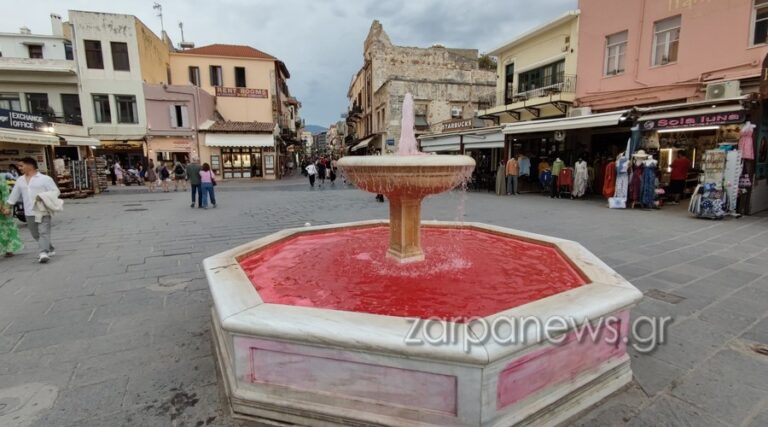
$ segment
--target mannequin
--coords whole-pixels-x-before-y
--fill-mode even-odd
[[[588,173],[587,162],[583,160],[580,156],[574,166],[574,187],[572,192],[572,196],[576,198],[583,197],[586,192],[588,180]]]
[[[640,201],[644,209],[650,209],[654,207],[656,194],[657,182],[657,166],[658,162],[654,160],[652,156],[648,156],[648,159],[644,162],[642,174],[642,178],[640,192]]]
[[[749,160],[754,160],[754,150],[753,133],[756,126],[749,121],[747,121],[741,128],[740,132],[739,147],[741,154],[742,159]]]
[[[507,189],[507,194],[519,194],[518,189],[519,164],[518,164],[517,160],[513,155],[508,161],[506,165]]]
[[[558,156],[554,162],[553,161],[552,168],[552,185],[551,198],[559,197],[559,181],[558,176],[559,178],[560,173],[565,166],[564,162],[563,162]]]

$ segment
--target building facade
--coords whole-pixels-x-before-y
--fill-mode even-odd
[[[427,133],[441,129],[443,122],[474,117],[475,112],[488,106],[483,104],[495,90],[496,72],[479,69],[477,49],[454,49],[437,45],[427,48],[394,46],[380,23],[374,20],[364,44],[364,64],[352,80],[348,91],[349,105],[347,120],[350,134],[354,134],[350,151],[356,154],[363,152],[394,152],[400,134],[401,108],[405,94],[411,92],[414,97],[416,133]]]
[[[144,162],[146,154],[145,136],[147,131],[147,114],[144,93],[144,84],[168,84],[168,73],[170,41],[160,39],[139,20],[135,16],[96,12],[69,11],[69,21],[65,30],[71,40],[80,83],[80,94],[83,124],[89,129],[90,135],[100,140],[102,144],[97,153],[112,159],[122,161],[125,168]]]
[[[22,28],[19,33],[0,33],[0,166],[3,170],[12,162],[26,156],[36,158],[43,172],[51,173],[54,158],[81,160],[88,156],[92,146],[98,145],[99,141],[88,137],[88,132],[82,125],[82,115],[78,84],[77,68],[73,56],[72,44],[65,38],[61,16],[51,15],[52,31],[50,35],[33,34],[26,28]]]
[[[254,178],[279,179],[287,153],[286,141],[297,141],[298,101],[291,96],[286,82],[290,75],[284,63],[270,55],[248,46],[215,44],[171,53],[171,73],[174,84],[189,84],[200,88],[215,97],[216,119],[201,128],[200,151],[202,161],[210,163],[213,169],[225,179],[236,178]]]
[[[701,164],[705,152],[723,143],[739,142],[739,128],[749,121],[758,125],[753,150],[759,155],[744,162],[744,173],[751,177],[752,184],[744,213],[768,209],[768,155],[759,153],[768,151],[768,115],[761,105],[760,84],[764,85],[765,58],[768,53],[768,27],[764,18],[768,13],[768,2],[760,0],[696,1],[615,2],[607,0],[580,0],[581,16],[579,33],[580,45],[578,66],[577,105],[589,113],[635,108],[641,141],[640,147],[658,156],[663,171],[680,152],[686,152],[696,165]],[[691,186],[695,186],[696,177],[691,176]],[[661,181],[669,179],[664,173]]]

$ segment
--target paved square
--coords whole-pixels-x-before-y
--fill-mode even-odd
[[[340,186],[310,191],[305,182],[294,179],[276,183],[251,184],[227,183],[217,187],[218,209],[190,209],[187,193],[139,193],[132,189],[66,203],[65,212],[54,219],[53,239],[58,253],[48,265],[35,264],[35,246],[24,227],[21,231],[28,246],[21,256],[0,260],[0,426],[86,426],[125,425],[158,426],[224,426],[241,425],[230,417],[219,388],[210,341],[210,297],[200,263],[205,257],[284,228],[387,217],[387,204],[376,203],[372,195]],[[484,222],[579,241],[649,295],[635,308],[634,315],[673,316],[666,345],[649,354],[631,351],[635,380],[632,385],[568,424],[582,425],[654,425],[731,426],[764,425],[768,415],[768,356],[752,351],[756,344],[768,345],[768,215],[721,221],[698,220],[688,216],[683,205],[659,211],[611,211],[597,201],[555,200],[535,194],[499,198],[489,193],[452,193],[426,200],[422,218]],[[313,259],[306,259],[306,269],[312,270]]]

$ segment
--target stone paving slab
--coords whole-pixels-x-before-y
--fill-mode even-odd
[[[304,180],[296,179],[277,184],[251,185],[236,183],[217,186],[219,208],[206,210],[189,209],[186,192],[149,194],[140,189],[118,190],[93,198],[67,202],[64,213],[54,219],[54,241],[58,253],[48,265],[38,265],[31,248],[13,259],[0,259],[0,393],[33,390],[52,401],[39,410],[19,409],[24,426],[188,425],[235,426],[244,424],[230,418],[216,375],[210,341],[210,296],[200,264],[205,257],[285,228],[388,217],[386,204],[375,203],[373,196],[340,185],[310,191]],[[555,200],[534,193],[517,197],[497,197],[489,193],[452,193],[427,199],[422,212],[425,219],[480,221],[579,241],[648,294],[631,316],[669,316],[674,319],[667,331],[667,343],[649,354],[630,350],[635,382],[565,425],[710,426],[768,426],[768,357],[752,351],[750,346],[768,342],[768,216],[761,215],[734,220],[706,221],[690,218],[682,205],[657,212],[608,210],[598,201]],[[26,228],[21,228],[28,247],[34,248]]]

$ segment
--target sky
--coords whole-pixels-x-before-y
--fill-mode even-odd
[[[350,81],[363,62],[363,44],[373,19],[379,19],[394,45],[427,47],[436,43],[455,48],[474,48],[482,52],[489,51],[525,32],[577,7],[577,0],[309,0],[158,0],[162,6],[164,27],[175,44],[181,41],[179,22],[184,23],[184,39],[200,46],[217,43],[249,45],[277,57],[285,62],[290,72],[289,90],[302,104],[300,114],[308,124],[327,126],[338,121],[349,105],[346,96]],[[4,8],[0,21],[0,32],[17,32],[20,26],[28,26],[35,34],[51,34],[49,13],[57,13],[67,20],[67,10],[88,10],[136,15],[143,22],[159,35],[161,26],[151,0],[128,0],[94,1],[72,0],[34,0],[34,7]]]

